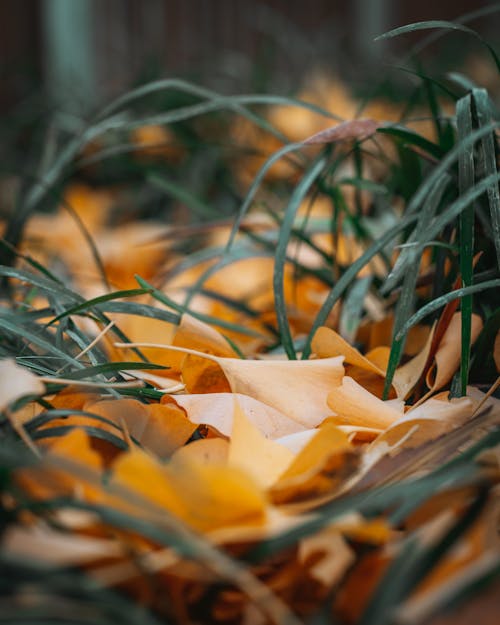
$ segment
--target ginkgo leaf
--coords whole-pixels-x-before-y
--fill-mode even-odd
[[[398,410],[392,403],[380,400],[366,390],[354,380],[348,376],[345,376],[341,384],[329,393],[328,398],[328,405],[335,415],[342,417],[347,425],[357,425],[365,427],[379,428],[384,429],[388,427],[398,420],[402,415],[402,409]]]
[[[172,461],[178,462],[181,461],[195,462],[202,464],[227,465],[229,450],[229,443],[226,439],[215,437],[196,440],[177,449],[172,456]]]
[[[298,553],[299,562],[307,568],[312,577],[328,588],[340,580],[356,559],[354,552],[349,546],[336,526],[325,529],[300,541]]]
[[[183,411],[174,404],[144,404],[134,399],[115,399],[101,401],[85,405],[86,409],[93,413],[104,417],[119,426],[125,425],[131,437],[138,441],[144,447],[160,457],[167,457],[184,444],[191,437],[197,426],[188,420]]]
[[[235,467],[204,464],[182,457],[163,466],[156,460],[139,449],[135,449],[121,455],[114,464],[111,484],[117,483],[137,493],[153,503],[180,518],[194,528],[203,531],[209,531],[222,527],[234,525],[261,525],[265,520],[265,499],[262,491],[251,477],[245,472]],[[120,499],[113,498],[113,503],[123,508],[135,507],[133,503]]]
[[[252,476],[256,482],[264,489],[272,485],[291,463],[294,459],[294,453],[277,442],[265,437],[245,415],[240,406],[238,401],[234,399],[234,407],[233,424],[230,441],[229,449],[228,464],[242,469]]]
[[[9,528],[3,535],[1,545],[2,552],[10,557],[27,559],[55,566],[67,567],[88,564],[93,562],[126,557],[126,552],[122,544],[114,539],[86,536],[64,533],[51,528],[47,525],[40,523],[30,526],[17,526]]]
[[[40,381],[38,377],[19,365],[12,359],[0,360],[0,412],[9,407],[12,403],[25,396],[35,396],[45,394],[45,385]]]
[[[442,338],[434,358],[434,364],[428,372],[426,378],[427,386],[433,391],[437,391],[450,381],[459,366],[461,357],[461,313],[455,313],[452,318],[445,333]],[[478,337],[483,327],[483,323],[481,317],[476,314],[472,314],[471,325],[471,344],[473,344]]]
[[[422,350],[409,361],[396,369],[392,383],[397,392],[397,396],[402,399],[406,399],[421,377],[427,363],[431,348],[434,335],[434,325]]]
[[[50,440],[47,451],[40,464],[29,468],[24,468],[16,472],[16,479],[34,498],[47,499],[52,497],[76,495],[77,497],[92,501],[101,499],[102,495],[98,488],[80,479],[76,473],[74,475],[57,467],[57,459],[69,460],[88,469],[93,469],[98,473],[102,472],[103,464],[102,459],[99,453],[93,449],[90,438],[83,429],[75,427],[69,433]]]
[[[164,346],[163,349],[171,349],[206,358],[218,364],[222,368],[233,392],[248,395],[265,403],[306,427],[315,427],[331,412],[327,405],[326,400],[329,392],[340,384],[344,375],[343,356],[312,360],[247,360],[219,357],[183,348]],[[118,343],[115,345],[122,348],[139,347],[162,347],[159,345],[147,344]]]
[[[333,329],[326,327],[319,327],[315,334],[311,345],[314,352],[321,358],[337,356],[344,356],[345,363],[356,366],[379,375],[385,378],[385,369],[381,368],[371,360],[364,356],[337,333]]]
[[[378,436],[365,453],[363,460],[365,466],[371,466],[382,457],[388,454],[392,456],[406,449],[412,449],[437,438],[462,423],[472,414],[473,403],[465,397],[458,401],[448,402],[431,399],[406,415]]]
[[[238,393],[209,393],[207,394],[190,394],[171,396],[166,396],[162,399],[162,403],[172,401],[185,410],[189,420],[196,424],[203,424],[214,428],[224,436],[230,436],[233,426],[233,411],[234,399],[236,399],[245,415],[259,430],[264,436],[274,439],[303,430],[303,426],[267,404],[252,397]]]
[[[345,434],[337,427],[330,423],[324,423],[302,448],[293,461],[273,486],[271,490],[272,501],[276,504],[305,501],[333,493],[347,477],[355,471],[358,463],[358,455]]]

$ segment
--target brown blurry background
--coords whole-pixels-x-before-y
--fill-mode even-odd
[[[34,94],[48,93],[57,106],[90,109],[133,85],[150,79],[168,76],[185,76],[207,85],[233,92],[239,90],[293,91],[297,81],[315,68],[325,67],[345,77],[363,80],[362,69],[366,71],[381,54],[403,52],[418,36],[409,36],[374,45],[373,36],[391,28],[415,21],[433,19],[453,19],[464,13],[487,7],[493,3],[473,0],[421,0],[417,3],[398,0],[204,0],[1,0],[0,5],[0,110],[6,112]],[[497,15],[470,22],[486,36],[497,37]],[[463,35],[456,53],[462,53]],[[439,48],[433,47],[433,52],[439,60]],[[453,34],[442,39],[453,40]]]

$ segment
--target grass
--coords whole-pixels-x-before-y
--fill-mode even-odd
[[[164,369],[136,349],[137,360],[111,360],[81,320],[93,322],[115,342],[131,342],[118,323],[112,324],[110,314],[125,314],[177,325],[185,312],[220,329],[242,358],[237,336],[263,341],[269,354],[284,352],[289,359],[309,359],[313,336],[341,302],[340,326],[352,340],[369,312],[366,302],[370,296],[385,313],[395,314],[385,387],[387,398],[411,328],[419,323],[440,323],[455,305],[461,311],[461,367],[447,390],[464,397],[471,380],[487,387],[495,383],[493,342],[500,329],[500,206],[498,160],[498,110],[485,90],[464,79],[429,79],[418,68],[419,98],[424,100],[436,133],[432,139],[406,127],[404,121],[381,124],[367,138],[352,137],[345,145],[329,140],[312,150],[306,141],[292,141],[270,122],[266,110],[279,105],[316,113],[329,125],[336,120],[329,111],[298,99],[264,95],[225,96],[181,80],[156,81],[125,94],[100,112],[80,133],[58,137],[52,155],[43,154],[40,178],[23,187],[5,233],[0,272],[5,297],[0,313],[0,357],[10,357],[49,382],[46,395],[37,399],[44,411],[24,425],[31,440],[61,437],[71,429],[58,421],[72,414],[90,419],[85,431],[111,448],[128,448],[115,423],[91,412],[56,408],[50,398],[68,385],[60,379],[91,383],[115,398],[157,402],[163,395],[152,384],[126,385],[131,369]],[[498,428],[469,444],[470,425],[424,447],[431,471],[418,477],[419,459],[411,455],[408,466],[395,465],[386,482],[343,493],[315,508],[316,515],[277,535],[259,541],[240,557],[227,553],[147,501],[138,501],[132,513],[83,502],[77,498],[40,501],[30,499],[12,477],[37,462],[12,426],[9,413],[29,399],[4,410],[0,446],[1,526],[4,533],[29,514],[57,528],[57,510],[89,511],[112,533],[129,532],[198,564],[211,575],[190,618],[203,622],[204,609],[233,587],[261,607],[270,622],[296,624],[297,616],[255,573],[322,528],[354,511],[368,519],[389,518],[394,527],[411,527],[412,518],[439,494],[468,492],[450,528],[429,538],[408,530],[357,622],[363,625],[393,623],[406,600],[481,517],[494,495],[495,480],[477,460],[500,443]],[[158,278],[136,276],[137,287],[114,289],[94,297],[82,296],[67,277],[56,275],[57,263],[42,263],[16,250],[27,224],[35,213],[46,213],[57,203],[63,186],[84,171],[98,179],[111,169],[122,183],[131,168],[145,216],[158,199],[168,198],[168,218],[179,201],[189,210],[187,231],[213,232],[223,219],[233,224],[222,246],[202,236],[203,250],[190,254],[192,241],[180,236],[169,242],[178,260],[166,269],[170,279],[187,267],[202,266],[182,300],[166,295]],[[78,567],[56,568],[0,555],[0,623],[129,623],[133,625],[173,622],[169,606],[150,611],[125,592],[105,589]],[[272,259],[275,321],[261,320],[252,303],[212,292],[208,281],[217,271],[253,257]],[[276,148],[261,155],[260,165],[245,193],[222,147],[213,153],[213,166],[206,171],[200,166],[207,153],[203,132],[228,133],[228,117],[242,117]],[[133,161],[137,146],[126,139],[131,131],[155,123],[175,128],[174,145],[184,147],[184,162],[171,164],[155,159]],[[286,288],[290,267],[298,285],[304,276],[321,283],[326,293],[306,329],[296,330],[296,312]],[[431,21],[395,29],[382,37],[393,37],[420,30],[453,29],[478,38],[499,68],[496,50],[472,30],[458,22]],[[316,243],[317,235],[330,235],[334,242],[349,234],[362,246],[360,254],[349,264]],[[242,314],[236,321],[198,309],[195,300],[201,294]],[[142,114],[150,97],[172,92],[182,103],[155,114]],[[63,460],[58,468],[92,486],[101,479],[91,469]],[[472,579],[467,588],[477,590],[499,578],[498,561]],[[312,197],[328,202],[328,216],[299,215],[299,208]],[[434,612],[459,603],[466,590],[457,586],[433,605]],[[105,265],[84,224],[78,220],[100,273],[107,279]],[[469,345],[473,313],[480,314],[485,325],[474,347]],[[256,199],[269,219],[262,231],[250,222]],[[268,176],[276,164],[290,165],[292,174],[273,182]],[[455,111],[444,117],[436,90],[442,89]],[[291,252],[292,246],[317,256],[313,268]],[[114,496],[126,501],[137,498],[132,489],[114,486]],[[153,596],[155,583],[145,567],[141,583]],[[377,258],[382,269],[365,276],[359,273]],[[316,606],[313,623],[334,623]],[[478,428],[490,423],[487,409],[476,416]],[[417,387],[409,403],[417,403],[423,393]],[[374,160],[382,173],[369,177]],[[363,192],[371,197],[368,209],[363,206]],[[46,302],[42,310],[33,304],[38,297]],[[115,432],[96,427],[104,422]]]

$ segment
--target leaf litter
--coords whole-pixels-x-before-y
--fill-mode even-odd
[[[302,130],[275,111],[268,116],[287,130],[297,164],[306,150],[335,150],[340,162],[338,175],[354,187],[343,195],[318,177],[315,191],[286,222],[292,237],[276,262],[271,252],[284,242],[272,192],[242,220],[230,251],[218,245],[233,236],[230,222],[203,227],[205,256],[184,257],[171,240],[157,236],[162,226],[132,221],[114,232],[106,223],[118,191],[97,192],[81,185],[68,186],[66,194],[102,256],[100,270],[88,247],[78,258],[71,246],[82,234],[61,207],[52,215],[38,214],[29,222],[17,271],[7,268],[13,302],[1,308],[0,406],[2,414],[2,511],[6,519],[1,541],[1,561],[30,559],[52,571],[74,569],[171,623],[274,623],[337,622],[345,624],[426,623],[473,585],[499,578],[498,504],[500,403],[492,385],[500,370],[498,326],[491,328],[480,305],[470,315],[470,334],[461,335],[463,310],[456,301],[447,304],[442,314],[408,329],[393,372],[396,335],[409,318],[394,320],[393,305],[402,296],[410,316],[415,307],[412,298],[430,299],[428,273],[437,271],[437,255],[426,252],[429,240],[406,243],[422,247],[414,294],[396,285],[387,299],[374,285],[390,277],[400,252],[382,249],[353,275],[364,281],[355,323],[343,317],[343,300],[339,296],[320,325],[316,323],[339,276],[370,251],[373,240],[364,214],[383,190],[385,168],[368,153],[362,178],[350,152],[389,141],[390,105],[371,103],[364,119],[355,119],[351,95],[341,97],[349,120],[325,129],[316,112],[303,108]],[[491,337],[490,378],[456,393],[464,353],[474,354],[486,335]],[[137,159],[183,159],[182,150],[160,149],[153,142],[169,140],[168,130],[147,124],[132,133]],[[294,179],[296,161],[242,157],[234,162],[236,178],[244,185],[257,162],[264,180]],[[71,279],[68,287],[40,268],[52,266],[56,247]],[[424,133],[404,132],[406,142],[417,136],[436,154],[442,149],[427,127]],[[258,144],[263,129],[249,131],[244,117],[230,131]],[[439,268],[456,291],[461,285],[450,254]],[[407,149],[399,131],[385,149],[391,158]],[[422,198],[437,179],[414,182]],[[276,137],[268,137],[261,153],[274,154]],[[107,299],[99,269],[117,294]],[[452,230],[439,242],[453,248],[457,230]],[[276,307],[277,276],[285,304]]]

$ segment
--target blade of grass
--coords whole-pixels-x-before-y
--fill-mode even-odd
[[[462,210],[459,219],[459,238],[460,250],[459,261],[463,287],[472,286],[473,278],[474,232],[474,203]],[[461,306],[461,351],[460,374],[461,395],[466,396],[470,359],[470,347],[473,299],[471,295],[462,297]],[[462,195],[474,185],[474,154],[472,145],[461,153],[458,160],[458,172],[459,194]],[[472,97],[468,95],[458,101],[456,106],[458,139],[459,143],[467,136],[472,133]]]
[[[410,316],[415,300],[417,279],[420,271],[421,257],[425,247],[418,239],[422,236],[424,225],[432,220],[439,206],[448,185],[449,177],[444,173],[431,190],[427,200],[424,204],[421,216],[414,231],[416,242],[408,252],[409,266],[405,274],[395,313],[393,335],[384,388],[383,398],[387,399],[395,372],[400,362],[406,339],[406,334],[396,338],[401,328]]]
[[[500,269],[500,195],[498,182],[492,182],[487,191],[494,241],[497,257],[497,264]],[[484,170],[487,176],[497,173],[497,156],[496,158],[494,135],[492,131],[481,137],[481,147]],[[491,111],[487,92],[483,89],[474,89],[472,94],[479,127],[483,128],[489,125],[491,118]]]
[[[168,307],[173,309],[182,314],[187,312],[196,318],[207,323],[211,324],[243,334],[254,337],[263,338],[263,335],[255,331],[240,325],[229,322],[225,320],[216,318],[206,314],[191,310],[179,304],[170,298],[164,293],[155,288],[142,278],[136,275],[135,278],[139,285],[145,289],[149,289],[153,297]]]
[[[288,358],[293,360],[297,358],[287,315],[284,288],[284,278],[287,250],[297,210],[317,178],[325,167],[326,159],[321,157],[306,173],[300,182],[295,188],[284,214],[276,250],[273,277],[273,286],[275,306],[279,331],[282,343]]]
[[[469,287],[457,289],[438,298],[430,302],[417,311],[404,325],[401,329],[396,338],[401,338],[412,327],[424,319],[428,315],[455,299],[481,292],[490,289],[494,289],[500,287],[500,279],[495,279],[475,284]]]
[[[479,40],[489,51],[494,61],[498,71],[500,72],[500,61],[493,47],[474,30],[457,22],[453,22],[442,20],[430,20],[410,24],[391,30],[375,38],[375,42],[399,36],[405,34],[417,31],[434,29],[453,30],[463,32],[473,36]]]

